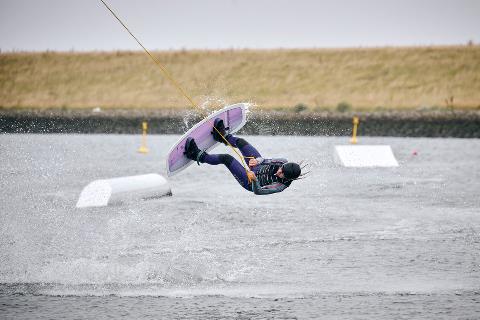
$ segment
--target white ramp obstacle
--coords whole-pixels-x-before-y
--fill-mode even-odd
[[[335,145],[334,158],[336,163],[345,167],[396,167],[399,165],[389,145]]]
[[[164,196],[172,195],[170,187],[167,180],[162,176],[158,174],[146,174],[144,175],[121,177],[110,179],[95,180],[88,184],[82,191],[76,205],[77,208],[92,207],[100,207],[127,200],[140,199],[156,198]]]

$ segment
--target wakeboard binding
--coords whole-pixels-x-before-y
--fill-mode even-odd
[[[198,165],[199,165],[204,162],[204,159],[207,154],[204,150],[200,150],[197,145],[195,141],[192,137],[188,137],[186,140],[185,146],[185,150],[184,154],[188,159],[196,161]]]
[[[211,132],[215,141],[223,143],[227,146],[227,141],[225,141],[227,138],[227,130],[229,130],[229,127],[225,127],[224,121],[220,118],[216,118],[214,121],[214,128]]]

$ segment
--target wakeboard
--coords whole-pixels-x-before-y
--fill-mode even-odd
[[[182,136],[172,147],[168,153],[166,163],[167,176],[172,176],[185,169],[194,162],[184,155],[186,138],[190,137],[194,138],[199,148],[207,152],[214,148],[219,142],[215,141],[212,134],[214,120],[217,118],[223,119],[225,127],[229,127],[228,133],[234,133],[241,129],[246,124],[246,119],[247,105],[244,103],[240,103],[228,106],[227,106],[220,110],[213,113],[195,125]]]

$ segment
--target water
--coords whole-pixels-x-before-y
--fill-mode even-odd
[[[256,196],[243,190],[222,166],[193,165],[170,180],[174,197],[126,203],[104,208],[76,209],[75,204],[82,188],[91,180],[164,171],[166,152],[178,136],[148,136],[149,155],[136,153],[141,137],[120,135],[0,135],[0,211],[0,318],[100,318],[125,316],[129,318],[366,318],[383,319],[480,318],[480,140],[442,139],[363,138],[363,144],[390,144],[400,164],[400,168],[378,169],[348,169],[335,166],[332,155],[334,145],[348,143],[348,138],[245,136],[266,157],[286,157],[292,160],[305,160],[312,166],[308,178],[294,183],[284,193],[267,196]],[[228,151],[222,145],[215,152]]]

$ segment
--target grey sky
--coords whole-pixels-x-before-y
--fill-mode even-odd
[[[480,0],[339,0],[333,1],[296,0],[132,0],[106,0],[148,49],[276,48],[349,47],[369,46],[465,44],[470,40],[480,43]],[[138,46],[98,0],[0,0],[0,47],[1,51],[20,50],[117,50],[121,49],[138,50]]]

